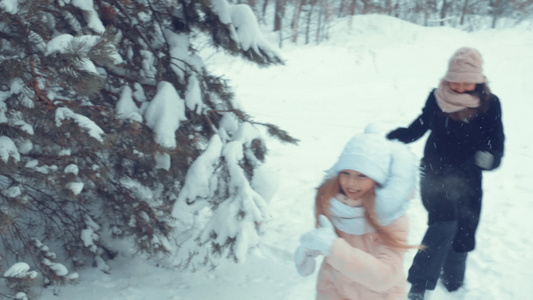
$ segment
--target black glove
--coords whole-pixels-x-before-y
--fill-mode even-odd
[[[386,138],[390,140],[395,140],[393,139],[399,140],[403,142],[406,140],[409,135],[409,131],[407,128],[401,127],[389,132],[386,136]]]

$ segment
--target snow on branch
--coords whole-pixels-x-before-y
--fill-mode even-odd
[[[95,32],[102,33],[105,31],[105,28],[97,13],[94,8],[94,4],[93,0],[72,0],[71,4],[75,6],[84,11],[84,17],[87,23],[88,27],[95,31]]]
[[[133,92],[130,87],[126,85],[123,89],[121,93],[120,98],[116,105],[117,113],[118,117],[122,119],[129,119],[133,121],[142,122],[142,116],[140,111],[133,99]]]
[[[186,76],[185,76],[189,69],[198,72],[203,68],[203,63],[199,57],[189,52],[190,43],[189,39],[189,35],[185,34],[181,34],[175,33],[167,29],[163,30],[164,35],[168,42],[169,46],[169,51],[171,58],[171,63],[170,67],[179,78],[182,82]]]
[[[232,256],[237,262],[241,262],[245,260],[248,250],[258,244],[259,240],[258,232],[256,226],[268,219],[268,205],[264,199],[252,188],[240,163],[244,159],[243,146],[242,141],[233,141],[226,144],[223,148],[222,153],[227,165],[230,180],[228,189],[230,193],[229,197],[214,210],[213,215],[204,229],[200,237],[200,243],[207,243],[214,235],[214,251],[220,251],[225,253],[220,256]],[[232,247],[227,247],[229,243]]]
[[[94,242],[99,240],[99,236],[96,232],[100,230],[100,226],[96,223],[94,222],[90,216],[86,215],[85,218],[85,222],[86,228],[82,230],[81,231],[81,238],[83,242],[85,247],[89,249],[91,252],[96,253],[98,249],[97,245],[94,244]]]
[[[202,101],[201,90],[198,79],[195,75],[191,75],[188,81],[185,99],[186,105],[191,111],[195,111],[198,114],[200,114],[205,106]]]
[[[83,189],[84,185],[84,183],[82,182],[68,182],[65,187],[69,190],[75,195],[76,195],[80,194]]]
[[[239,44],[242,51],[246,52],[246,56],[251,59],[255,55],[263,58],[267,61],[278,63],[282,63],[283,59],[278,51],[266,41],[259,27],[257,19],[250,6],[243,4],[239,4],[233,5],[228,3],[227,0],[212,0],[212,10],[219,18],[220,22],[224,24],[228,27],[230,38]]]
[[[1,1],[0,2],[0,9],[1,9],[10,14],[17,14],[18,10],[18,1],[14,0],[8,1],[10,0],[3,0]]]
[[[96,68],[93,62],[88,57],[89,51],[99,45],[104,41],[104,37],[97,35],[83,35],[75,37],[69,34],[60,34],[49,41],[46,45],[46,54],[49,55],[56,53],[65,54],[71,54],[78,53],[83,56],[78,64],[78,68],[83,70],[97,74]],[[110,47],[110,57],[115,65],[123,62],[122,58],[118,53],[116,47],[111,43],[105,44]]]
[[[184,121],[187,120],[185,114],[185,104],[183,99],[178,94],[175,88],[170,82],[163,81],[158,84],[158,89],[156,94],[145,112],[146,125],[151,128],[155,133],[154,141],[164,147],[171,148],[175,148],[176,144],[175,131],[180,127],[180,121]]]
[[[219,135],[213,135],[205,151],[193,162],[188,171],[186,176],[185,183],[174,205],[172,212],[172,216],[184,223],[190,226],[192,222],[192,213],[189,204],[194,203],[197,198],[208,198],[212,193],[214,188],[211,183],[215,168],[214,166],[218,163],[223,145]]]
[[[27,263],[23,262],[19,262],[14,264],[8,269],[8,270],[3,273],[3,277],[8,278],[29,278],[33,279],[37,277],[38,273],[35,271],[29,271],[30,267]]]
[[[20,161],[20,155],[16,146],[14,142],[9,137],[5,136],[0,136],[0,159],[6,163],[7,163],[10,157],[14,157],[12,158],[16,161]]]
[[[70,274],[67,267],[60,263],[53,262],[57,257],[56,253],[50,251],[49,247],[45,245],[39,240],[35,238],[32,238],[33,246],[40,251],[42,257],[40,258],[41,266],[40,270],[42,274],[46,277],[46,281],[56,278],[64,282],[69,281],[73,282],[77,280],[79,276],[76,272]]]
[[[102,135],[106,133],[92,120],[82,115],[74,113],[73,111],[68,108],[64,107],[59,107],[56,111],[56,126],[59,127],[62,125],[62,121],[65,120],[70,119],[74,121],[82,128],[86,130],[90,136],[103,143]]]
[[[223,150],[223,155],[227,162],[228,167],[231,180],[230,182],[231,190],[239,191],[240,196],[244,210],[250,213],[251,212],[250,218],[257,222],[265,220],[267,216],[266,212],[268,205],[258,193],[252,189],[248,180],[240,163],[244,159],[243,146],[242,142],[238,141],[234,141],[227,144]]]

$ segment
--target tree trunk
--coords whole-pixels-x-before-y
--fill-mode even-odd
[[[491,27],[493,29],[497,28],[496,27],[497,21],[499,16],[497,15],[499,14],[494,14],[493,17]]]
[[[256,11],[258,0],[248,0],[246,1],[249,6],[251,7],[254,12],[256,12]]]
[[[392,16],[393,14],[393,7],[392,0],[386,0],[386,7],[387,15]]]
[[[285,7],[286,1],[284,0],[276,0],[275,10],[274,29],[273,31],[278,31],[282,30],[282,22],[284,15],[285,11]]]
[[[428,26],[429,20],[428,22],[430,14],[431,16],[430,10],[430,6],[431,8],[430,1],[432,0],[426,0],[424,3],[424,26]]]
[[[325,6],[323,4],[323,0],[320,1],[322,2],[319,9],[318,18],[317,16],[318,23],[316,31],[316,35],[315,40],[316,44],[319,44],[320,38],[321,29],[322,25],[322,18],[324,15]]]
[[[497,21],[499,18],[502,12],[502,0],[494,0],[492,7],[492,13],[493,17],[492,21],[491,28],[496,28]]]
[[[367,14],[370,13],[372,9],[371,5],[371,3],[372,5],[371,0],[362,0],[363,4],[363,14]]]
[[[299,27],[299,23],[300,15],[303,4],[303,0],[296,0],[296,6],[292,23],[292,42],[296,44],[297,40],[299,33],[298,34]]]
[[[441,26],[444,26],[444,20],[446,17],[447,13],[447,9],[448,5],[447,0],[443,0],[443,3],[441,8],[440,17],[441,20],[440,23]]]
[[[264,22],[266,14],[266,10],[269,2],[269,0],[264,0],[263,6],[262,9],[262,18],[263,22]]]
[[[460,25],[464,25],[464,21],[466,13],[467,13],[467,9],[469,0],[465,0],[464,5],[462,11],[460,22]]]
[[[352,0],[350,6],[350,11],[349,11],[351,16],[354,16],[355,15],[356,3],[357,0]]]
[[[337,13],[337,17],[339,18],[342,17],[342,12],[343,14],[345,4],[345,0],[339,0],[339,5]]]
[[[314,3],[313,3],[308,4],[311,6],[309,10],[307,18],[307,22],[306,35],[305,44],[309,44],[309,40],[310,30],[312,15],[314,8]]]

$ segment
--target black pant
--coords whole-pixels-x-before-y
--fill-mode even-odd
[[[437,173],[425,172],[420,182],[421,190],[421,196],[424,206],[428,212],[428,228],[421,243],[427,248],[418,252],[409,271],[408,281],[417,286],[433,290],[442,272],[444,280],[462,284],[464,277],[466,256],[466,252],[473,250],[475,246],[475,234],[478,226],[481,209],[481,172],[475,169],[469,170],[451,168],[446,170],[441,170]]]
[[[428,213],[428,226],[438,222],[454,221],[458,222],[454,236],[453,243],[453,248],[458,252],[467,252],[475,249],[475,235],[479,222],[481,210],[482,189],[481,188],[481,172],[479,168],[470,168],[466,169],[454,168],[448,168],[435,173],[425,171],[420,181],[421,192],[421,196],[423,204]]]
[[[429,226],[422,242],[426,248],[423,250],[419,250],[414,259],[408,275],[408,280],[412,285],[426,289],[433,290],[440,276],[447,289],[454,290],[462,285],[464,278],[467,252],[457,252],[453,250],[452,243],[457,227],[457,221],[449,221],[447,222],[438,222]]]

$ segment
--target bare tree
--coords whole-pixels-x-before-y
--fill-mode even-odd
[[[298,38],[299,32],[299,28],[300,16],[304,2],[304,0],[295,0],[295,5],[296,5],[292,22],[292,43],[296,43]]]
[[[444,23],[446,18],[448,6],[448,4],[447,0],[443,0],[440,12],[440,25],[443,26],[446,24]]]
[[[283,39],[282,33],[294,43],[298,41],[299,35],[305,36],[305,43],[309,43],[312,38],[319,42],[327,36],[327,28],[333,17],[341,18],[370,13],[384,14],[426,26],[459,26],[472,28],[473,24],[468,24],[470,20],[475,21],[469,15],[477,15],[476,20],[484,19],[489,26],[495,27],[501,18],[514,19],[516,23],[533,18],[533,0],[274,0],[239,0],[254,5],[262,7],[262,15],[264,20],[266,14],[274,12],[274,31],[279,32],[280,46]],[[290,22],[283,22],[285,14],[290,15]],[[273,9],[268,9],[269,4]],[[271,17],[267,15],[267,19]]]
[[[276,0],[275,5],[274,27],[274,32],[281,31],[282,29],[283,18],[285,13],[286,1],[287,0]]]
[[[469,0],[465,0],[464,3],[461,15],[460,21],[460,25],[464,25],[465,16],[466,16],[468,10]]]
[[[503,12],[503,7],[506,0],[492,0],[490,3],[492,18],[491,28],[495,28],[498,20],[502,14]]]
[[[309,0],[307,10],[307,21],[305,35],[305,44],[308,44],[310,39],[311,27],[312,22],[311,22],[314,9],[316,5],[316,0]]]
[[[263,0],[262,14],[261,20],[263,20],[263,22],[266,18],[265,19],[266,13],[266,12],[269,2],[269,0]]]
[[[349,14],[352,16],[356,15],[355,14],[356,6],[357,6],[356,4],[357,0],[351,0],[350,8],[348,9],[350,9]]]
[[[372,0],[361,0],[363,3],[363,14],[366,14],[371,13],[372,9]]]

